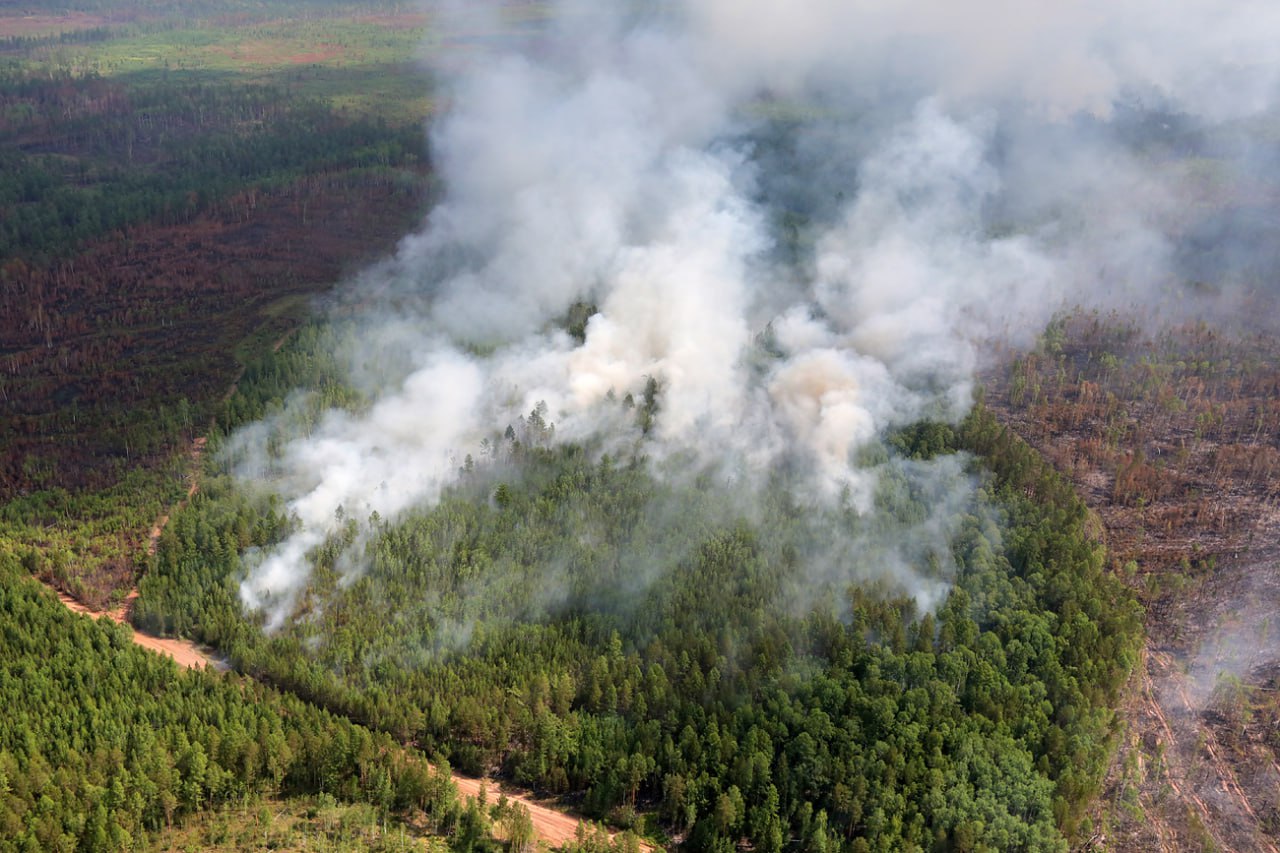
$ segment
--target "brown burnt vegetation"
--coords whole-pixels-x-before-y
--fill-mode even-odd
[[[222,397],[238,372],[237,351],[280,339],[297,321],[298,298],[324,291],[362,262],[388,250],[412,223],[422,201],[417,186],[336,176],[305,179],[283,190],[268,193],[245,191],[219,204],[217,210],[177,226],[142,225],[99,241],[75,257],[34,269],[19,259],[4,265],[0,306],[0,497],[10,497],[49,487],[101,487],[119,476],[120,467],[171,453],[172,431],[146,428],[158,419],[179,427],[189,440],[208,423],[195,415]]]
[[[1012,360],[1001,373],[988,376],[988,406],[1071,478],[1105,527],[1114,570],[1135,586],[1147,612],[1148,648],[1127,709],[1128,728],[1111,772],[1092,844],[1101,849],[1138,850],[1224,849],[1271,850],[1280,828],[1280,768],[1277,764],[1280,724],[1280,634],[1272,624],[1280,598],[1280,351],[1268,334],[1239,335],[1196,322],[1148,335],[1126,318],[1079,313],[1051,323],[1035,351]]]
[[[423,206],[424,180],[412,180],[378,180],[373,174],[313,176],[269,192],[246,190],[221,201],[213,210],[177,225],[143,224],[98,240],[74,257],[38,267],[13,259],[3,266],[0,307],[0,500],[9,501],[4,520],[13,539],[27,549],[30,570],[94,608],[104,608],[133,586],[154,520],[183,492],[186,448],[207,427],[245,360],[276,344],[298,324],[312,297],[331,288],[344,275],[389,249],[415,222]]]

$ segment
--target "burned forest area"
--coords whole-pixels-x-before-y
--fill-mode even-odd
[[[25,0],[0,14],[0,851],[741,851],[1280,851],[1280,337],[1280,15],[1252,0],[1124,0],[1106,9],[1029,5],[745,0],[414,0]]]
[[[1070,478],[1105,528],[1112,570],[1137,592],[1146,612],[1146,646],[1123,707],[1127,722],[1100,807],[1116,816],[1114,845],[1128,849],[1273,849],[1276,842],[1277,800],[1277,648],[1272,625],[1277,606],[1277,562],[1280,368],[1273,334],[1195,322],[1145,331],[1133,317],[1094,314],[1065,316],[1049,330],[1036,351],[1019,356],[990,376],[988,400],[1000,417]]]

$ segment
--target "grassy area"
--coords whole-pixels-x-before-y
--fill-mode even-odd
[[[427,73],[414,61],[426,36],[426,21],[422,15],[386,15],[363,19],[331,17],[285,20],[239,26],[197,26],[178,28],[127,28],[118,35],[98,41],[38,44],[21,51],[21,65],[31,73],[120,78],[141,86],[186,82],[212,82],[274,85],[293,96],[319,99],[338,109],[398,122],[422,120],[430,109]]]
[[[501,42],[546,17],[542,3],[513,4],[499,30],[464,33],[449,42],[433,39],[428,15],[393,4],[369,5],[349,4],[291,6],[277,4],[215,14],[220,4],[212,4],[202,17],[200,8],[178,15],[179,10],[123,21],[112,16],[85,12],[20,16],[0,14],[0,64],[37,74],[127,79],[131,85],[158,85],[181,82],[214,82],[279,86],[291,96],[319,99],[335,109],[394,122],[421,121],[432,110],[429,76],[422,61],[428,54],[467,62],[486,45]]]
[[[160,833],[146,849],[152,853],[179,853],[196,850],[214,853],[249,850],[302,851],[330,851],[334,853],[353,853],[369,851],[443,851],[449,848],[443,839],[426,833],[422,827],[409,825],[381,813],[372,805],[340,803],[330,796],[261,800],[228,805],[216,811],[203,812],[190,816],[184,824]]]

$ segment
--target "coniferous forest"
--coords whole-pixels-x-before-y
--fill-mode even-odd
[[[421,748],[472,774],[497,773],[542,793],[578,796],[584,813],[630,827],[649,814],[696,850],[737,846],[815,849],[1064,849],[1099,787],[1115,728],[1111,706],[1137,655],[1142,617],[1130,593],[1104,570],[1104,549],[1089,535],[1085,505],[1035,453],[980,408],[958,428],[928,422],[896,434],[882,453],[903,467],[883,480],[876,500],[902,532],[924,517],[926,496],[913,492],[908,460],[954,455],[983,485],[952,522],[957,573],[953,590],[936,613],[922,613],[913,599],[875,581],[818,587],[798,562],[810,511],[780,499],[753,519],[732,517],[712,487],[673,490],[653,478],[639,458],[596,458],[583,447],[540,447],[537,411],[504,438],[495,429],[494,462],[479,462],[438,506],[377,527],[364,547],[370,569],[352,583],[339,583],[334,562],[345,546],[342,527],[316,557],[316,572],[291,626],[268,637],[243,616],[237,592],[241,553],[270,545],[290,524],[275,505],[255,501],[215,466],[189,510],[166,529],[134,613],[140,625],[203,640],[227,652],[235,668]],[[309,328],[245,377],[239,399],[243,417],[260,416],[277,389],[314,386],[316,407],[348,398],[332,381],[333,333]],[[876,559],[875,540],[851,515],[839,520],[868,551],[844,556],[851,566]],[[683,524],[653,517],[654,506],[678,506]],[[641,567],[633,557],[640,551],[669,557]]]
[[[1045,8],[1017,49],[985,51],[973,28],[1008,13],[976,2],[956,16],[841,4],[640,0],[600,5],[543,0],[411,4],[389,0],[32,0],[0,11],[0,851],[361,850],[756,853],[1264,849],[1280,838],[1280,487],[1280,358],[1275,343],[1280,143],[1271,20],[1172,6],[1159,24]],[[460,423],[442,475],[429,436]],[[398,488],[414,496],[383,515],[369,508]],[[1063,63],[1033,56],[1041,24]],[[339,483],[318,522],[305,500]],[[190,650],[193,669],[143,647]]]
[[[127,850],[192,813],[253,796],[326,793],[342,800],[367,802],[382,810],[416,808],[447,825],[458,820],[460,809],[449,774],[394,747],[386,737],[248,679],[224,677],[213,670],[183,671],[172,661],[131,644],[128,630],[106,620],[92,621],[71,613],[5,554],[0,559],[0,612],[4,627],[0,641],[0,693],[6,710],[0,730],[0,832],[6,850]]]

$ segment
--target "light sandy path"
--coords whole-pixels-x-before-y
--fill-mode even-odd
[[[470,778],[453,773],[452,779],[462,797],[471,798],[478,797],[482,785],[486,790],[486,802],[493,804],[501,793],[508,801],[521,803],[527,808],[537,835],[551,847],[559,847],[575,839],[578,827],[583,819],[538,803],[527,793],[512,790],[492,780]],[[639,843],[640,850],[649,853],[658,849],[642,839]],[[610,832],[610,837],[615,838],[619,833]]]
[[[113,621],[124,626],[130,630],[132,639],[135,644],[167,656],[175,660],[179,665],[193,669],[201,669],[212,664],[216,668],[223,668],[220,662],[216,661],[207,654],[194,642],[172,638],[162,638],[136,629],[128,621],[127,616],[134,600],[138,594],[136,590],[132,591],[121,606],[111,611],[95,611],[63,592],[55,590],[60,601],[70,610],[93,617],[106,615]]]
[[[501,792],[510,801],[520,803],[527,807],[537,836],[551,847],[559,847],[575,839],[581,819],[538,803],[527,793],[503,788],[492,780],[475,779],[452,773],[452,779],[462,797],[477,798],[482,786],[486,788],[486,799],[494,803]],[[201,669],[211,665],[219,669],[227,669],[223,662],[214,659],[192,641],[159,637],[139,630],[130,623],[129,616],[139,590],[133,588],[120,606],[110,611],[94,611],[64,592],[54,589],[59,599],[70,610],[93,617],[105,615],[128,628],[135,644],[170,657],[183,667]],[[198,491],[199,462],[206,444],[206,438],[202,436],[195,439],[189,452],[190,465],[187,494],[173,510],[179,511]],[[170,513],[165,513],[150,530],[148,551],[154,555],[161,535],[170,518]],[[656,850],[650,843],[640,841],[640,849],[646,853]],[[284,342],[283,338],[276,345],[276,350]]]
[[[500,793],[506,796],[507,800],[520,803],[528,808],[537,836],[553,848],[574,840],[581,819],[538,803],[529,794],[502,788],[496,781],[471,778],[453,773],[452,778],[461,796],[469,798],[477,797],[482,786],[486,787],[486,798],[489,803],[496,802]],[[94,611],[67,594],[55,590],[60,601],[70,610],[92,617],[108,616],[113,621],[130,628],[133,640],[137,645],[168,656],[185,668],[200,669],[211,665],[221,668],[220,662],[213,659],[193,642],[176,639],[156,637],[133,628],[127,621],[127,615],[137,591],[132,592],[121,606],[111,611]],[[653,851],[652,845],[642,842],[641,850]]]
[[[505,795],[508,801],[519,802],[528,808],[537,836],[553,847],[558,847],[574,839],[580,819],[538,804],[527,795],[503,790],[492,780],[483,780],[460,776],[454,772],[452,778],[461,796],[469,798],[477,797],[482,786],[486,787],[486,803],[495,803],[500,792]]]
[[[170,657],[182,666],[193,669],[200,669],[212,665],[220,669],[226,669],[225,664],[215,660],[192,641],[161,637],[139,630],[132,625],[129,618],[133,605],[139,594],[136,585],[119,606],[109,611],[93,610],[65,592],[51,587],[65,606],[72,611],[96,618],[106,614],[111,620],[128,628],[134,643],[140,646]],[[197,492],[200,461],[208,439],[204,435],[193,439],[188,455],[187,490],[185,496],[174,508],[175,512],[184,507]],[[170,513],[166,512],[157,521],[149,532],[148,553],[154,555],[161,535],[170,518]]]
[[[207,436],[199,436],[193,440],[188,455],[188,472],[186,477],[188,484],[186,496],[175,505],[172,512],[176,512],[185,507],[198,491],[199,485],[200,462],[207,442]],[[154,556],[161,536],[171,517],[171,512],[166,512],[158,519],[149,532],[148,543],[148,554]],[[126,597],[126,605],[130,604],[138,594],[136,588]]]
[[[492,803],[498,802],[498,795],[502,794],[510,802],[519,803],[529,810],[529,816],[534,822],[534,832],[551,847],[556,848],[576,838],[577,828],[582,821],[582,817],[577,817],[539,803],[527,792],[516,792],[490,779],[473,779],[453,773],[453,784],[458,786],[458,794],[469,799],[479,797],[481,785],[485,790],[485,802]],[[658,849],[646,841],[640,840],[640,849],[647,853]],[[608,838],[617,838],[618,833],[610,832]]]

